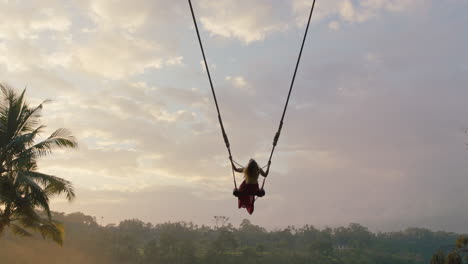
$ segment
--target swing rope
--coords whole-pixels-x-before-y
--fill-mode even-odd
[[[278,129],[274,137],[271,152],[269,157],[268,164],[264,167],[267,167],[267,172],[269,172],[270,167],[272,158],[281,133],[287,108],[289,103],[290,97],[294,84],[297,72],[300,62],[309,27],[310,25],[311,19],[315,5],[316,0],[313,0],[305,32],[298,57],[287,97]],[[235,163],[241,166],[241,165],[233,160],[231,152],[230,145],[222,120],[220,110],[218,104],[216,95],[212,81],[207,61],[204,50],[195,16],[191,0],[188,0],[193,20],[197,35],[203,58],[205,67],[209,81],[217,112],[218,114],[218,120],[221,128],[222,134],[226,147],[228,151],[230,161]],[[237,190],[237,187],[234,170],[235,169],[231,168],[232,170],[234,185]],[[263,189],[266,180],[266,176],[263,180],[261,189]]]
[[[212,81],[207,61],[204,50],[199,31],[191,1],[192,0],[188,0],[193,20],[197,35],[202,54],[206,70],[210,85],[215,104],[218,115],[218,120],[221,128],[222,134],[226,147],[228,151],[229,157],[230,160],[233,161],[231,152],[230,145],[223,123],[221,116],[220,110],[218,104],[216,95]],[[233,168],[231,168],[232,170],[233,180],[235,188],[237,189],[237,186],[235,177],[235,173]]]
[[[272,147],[269,159],[267,165],[267,171],[269,171],[271,163],[272,158],[278,141],[280,136],[283,125],[284,118],[286,113],[290,98],[291,94],[294,84],[297,72],[300,62],[308,31],[310,25],[311,19],[315,5],[316,0],[313,0],[309,15],[307,24],[302,42],[300,50],[293,75],[290,85],[290,86],[286,101],[283,111],[281,119],[279,125],[278,130],[275,135],[273,141]],[[263,189],[266,179],[264,176],[261,188],[262,189]]]

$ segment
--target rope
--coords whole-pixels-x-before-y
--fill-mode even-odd
[[[274,137],[272,149],[269,157],[268,164],[263,168],[267,167],[267,174],[269,171],[273,154],[280,136],[284,121],[284,119],[289,102],[291,94],[294,84],[297,72],[300,62],[311,19],[315,5],[316,0],[313,0],[308,20],[297,61],[289,89],[289,90],[281,118],[278,129]],[[197,35],[203,58],[212,93],[218,115],[218,120],[221,128],[222,134],[226,147],[228,151],[230,161],[235,163],[240,166],[242,166],[233,160],[231,152],[230,145],[222,120],[217,100],[208,65],[204,50],[202,43],[191,0],[188,0]],[[232,168],[233,179],[235,188],[237,189],[237,186],[235,176],[234,169]],[[263,188],[267,177],[264,177],[261,189]]]
[[[243,168],[245,167],[234,160],[231,161],[234,162],[234,163],[242,168]]]
[[[192,0],[188,0],[192,16],[196,31],[203,58],[206,70],[210,85],[215,104],[218,115],[218,119],[221,129],[223,138],[229,155],[229,158],[232,162],[232,156],[230,148],[230,144],[222,121],[220,110],[218,104],[216,95],[212,81],[207,61],[204,50],[199,31],[191,1]],[[237,187],[234,170],[235,169],[231,168],[232,170],[233,180],[235,188],[237,189]]]
[[[270,155],[268,162],[268,165],[267,172],[269,171],[273,154],[280,136],[283,125],[283,123],[286,112],[289,102],[290,96],[292,91],[296,76],[298,68],[301,58],[308,31],[310,25],[311,19],[315,5],[316,0],[313,0],[313,1],[308,19],[308,22],[306,27],[305,32],[301,46],[297,61],[291,82],[288,94],[279,125],[278,130],[275,135],[274,137],[272,149]],[[261,189],[263,189],[266,179],[266,177],[264,177]]]

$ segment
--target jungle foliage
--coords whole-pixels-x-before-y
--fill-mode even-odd
[[[117,225],[102,226],[98,224],[95,218],[81,213],[66,214],[54,212],[53,217],[64,224],[66,231],[64,246],[60,247],[40,238],[22,238],[8,234],[0,239],[0,255],[6,263],[65,263],[69,264],[80,263],[111,263],[122,264],[139,263],[143,264],[150,263],[178,264],[193,263],[266,263],[271,264],[282,263],[363,264],[370,263],[395,264],[430,263],[433,254],[440,249],[447,255],[454,248],[458,235],[454,233],[436,232],[421,228],[411,228],[398,232],[372,233],[365,227],[356,223],[343,227],[318,229],[310,225],[272,230],[268,230],[245,219],[239,226],[233,226],[226,217],[215,217],[213,226],[201,226],[184,222],[156,224],[145,223],[137,219],[124,220]]]

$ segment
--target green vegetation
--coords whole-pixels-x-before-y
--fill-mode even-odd
[[[455,247],[447,254],[445,254],[445,252],[441,250],[438,251],[432,256],[430,264],[458,264],[467,263],[468,261],[468,254],[466,254],[468,251],[468,237],[463,236],[459,236],[457,240],[456,239]],[[448,248],[452,248],[451,246]],[[464,261],[463,259],[465,259],[465,263]]]
[[[50,238],[61,245],[63,238],[63,228],[60,223],[52,219],[48,200],[55,195],[64,194],[69,201],[75,196],[71,183],[61,178],[38,172],[37,159],[50,154],[54,148],[74,148],[77,144],[75,140],[66,129],[58,129],[44,140],[37,142],[37,138],[44,129],[39,120],[42,107],[44,102],[35,107],[30,107],[24,100],[25,89],[21,94],[16,94],[14,90],[0,84],[1,93],[0,104],[0,236],[7,227],[15,234],[25,236],[31,236],[30,230],[40,232],[44,238]],[[44,211],[44,216],[39,215],[35,210],[39,208]]]
[[[262,227],[253,224],[248,220],[243,220],[239,227],[232,226],[226,217],[215,217],[215,227],[201,226],[182,222],[153,225],[136,219],[123,221],[116,225],[100,226],[94,218],[80,213],[66,214],[56,213],[52,216],[63,223],[67,231],[64,247],[59,249],[54,244],[38,238],[23,238],[6,234],[0,241],[0,254],[6,263],[42,263],[114,263],[118,264],[149,263],[179,264],[192,263],[266,263],[271,264],[282,263],[333,263],[352,264],[380,263],[387,264],[430,263],[432,254],[445,245],[452,245],[457,238],[458,234],[443,232],[435,232],[420,228],[412,228],[399,232],[373,233],[360,224],[351,224],[346,227],[318,229],[308,225],[299,228],[293,227],[269,231]]]

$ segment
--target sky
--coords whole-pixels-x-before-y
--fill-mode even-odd
[[[39,170],[73,181],[77,196],[71,204],[59,196],[53,200],[51,209],[68,213],[78,211],[95,216],[100,224],[114,223],[135,217],[150,223],[191,221],[197,224],[213,224],[213,216],[227,216],[235,226],[244,218],[271,229],[308,224],[321,228],[359,223],[376,231],[400,230],[409,227],[424,227],[436,230],[468,232],[468,134],[468,67],[467,0],[317,0],[311,26],[282,132],[265,187],[266,196],[258,200],[253,216],[237,208],[230,167],[187,1],[141,0],[126,1],[94,0],[67,1],[63,0],[23,1],[0,0],[0,82],[19,90],[26,88],[30,104],[37,104],[46,99],[53,100],[44,107],[42,120],[51,132],[60,127],[68,128],[80,142],[77,150],[59,150],[39,162]],[[286,97],[312,0],[193,0],[214,84],[235,160],[243,164],[253,157],[262,165],[266,163]]]

